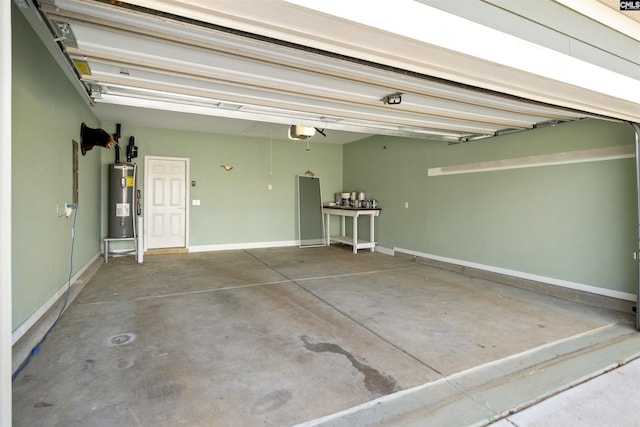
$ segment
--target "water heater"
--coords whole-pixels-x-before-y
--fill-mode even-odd
[[[131,238],[135,237],[135,230],[134,226],[136,210],[135,203],[135,191],[136,171],[135,164],[127,163],[119,163],[109,165],[109,209],[108,232],[110,238]]]

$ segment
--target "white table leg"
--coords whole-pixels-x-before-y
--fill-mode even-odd
[[[357,223],[357,216],[353,216],[353,233],[352,231],[353,237],[353,254],[357,254],[358,247],[358,243],[357,230],[358,232]]]
[[[346,218],[345,216],[341,216],[341,236],[344,237],[346,232],[345,218]]]
[[[326,213],[325,216],[326,236],[326,246],[330,246],[330,235],[331,237],[330,230],[330,214]]]
[[[372,246],[370,249],[371,252],[374,252],[374,247],[373,245],[375,241],[374,236],[374,217],[373,215],[369,215],[370,221],[370,241],[372,245]]]

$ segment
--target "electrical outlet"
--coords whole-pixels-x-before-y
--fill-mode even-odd
[[[72,215],[73,211],[76,207],[73,203],[64,203],[63,205],[64,209],[62,212],[60,209],[60,205],[58,202],[56,205],[56,213],[57,217],[61,218],[64,217],[68,218]]]
[[[268,184],[268,190],[272,190],[273,187],[272,184]]]
[[[404,207],[408,209],[409,207],[409,202],[405,202],[405,206]]]

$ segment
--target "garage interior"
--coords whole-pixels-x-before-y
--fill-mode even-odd
[[[547,1],[531,4],[502,1],[401,1],[393,4],[357,2],[349,6],[308,1],[235,2],[20,0],[9,5],[11,73],[10,167],[7,208],[12,213],[2,250],[3,321],[10,324],[11,345],[3,349],[3,373],[19,374],[2,400],[15,425],[392,425],[487,425],[560,391],[637,358],[638,214],[637,145],[640,117],[640,22],[610,2]],[[73,196],[71,141],[81,142],[81,124],[119,134],[121,148],[135,137],[144,262],[127,255],[103,262],[104,238],[108,232],[108,171],[116,151],[96,147],[78,158],[78,193],[70,214],[64,211]],[[335,193],[360,190],[379,203],[374,252],[341,245],[299,248],[296,179],[300,174],[320,178],[322,203],[334,202]],[[182,163],[183,224],[178,245],[152,238],[150,217],[154,162]],[[289,138],[296,125],[316,131],[310,138]],[[365,219],[358,235],[370,238]],[[30,259],[45,260],[35,269]]]

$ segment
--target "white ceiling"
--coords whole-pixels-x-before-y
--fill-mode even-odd
[[[206,115],[187,113],[103,103],[95,106],[97,114],[103,122],[132,124],[141,127],[181,130],[228,135],[239,135],[266,139],[281,140],[287,139],[288,125],[250,120],[236,119]],[[308,140],[312,143],[319,143],[342,144],[353,142],[371,136],[371,134],[343,131],[327,131],[325,137],[318,133]]]
[[[291,123],[325,129],[326,139],[317,133],[313,141],[344,144],[376,133],[457,142],[534,128],[543,125],[595,116],[640,122],[640,52],[626,56],[596,46],[599,59],[622,58],[623,73],[587,63],[570,52],[557,52],[424,4],[438,2],[403,0],[354,0],[350,2],[301,0],[275,1],[253,0],[132,0],[128,3],[91,0],[43,0],[40,15],[33,5],[22,10],[78,88],[87,97],[100,120],[107,122],[283,139]],[[382,102],[386,95],[402,93],[402,104],[392,106]],[[607,26],[614,34],[611,45],[621,45],[619,31]],[[475,1],[486,6],[499,0]],[[472,44],[486,52],[471,51]],[[393,14],[404,13],[399,23]],[[577,36],[562,34],[573,42]]]

